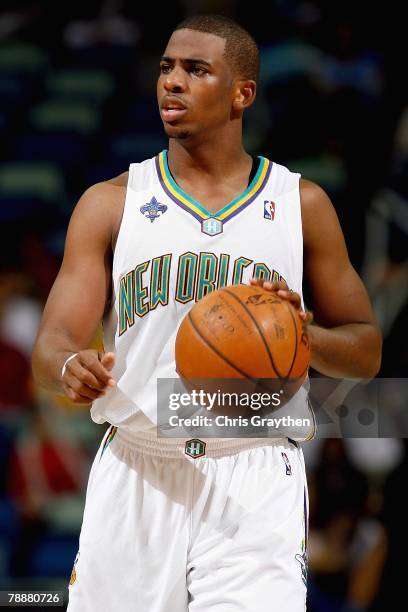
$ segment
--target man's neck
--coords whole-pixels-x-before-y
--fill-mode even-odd
[[[169,142],[168,163],[171,171],[176,180],[181,177],[188,182],[200,181],[221,181],[232,174],[241,173],[245,173],[251,166],[252,162],[252,158],[244,149],[241,142],[236,147],[228,146],[216,146],[212,143],[204,143],[198,146],[189,148],[173,138]]]

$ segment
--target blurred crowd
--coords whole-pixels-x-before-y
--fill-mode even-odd
[[[115,0],[92,0],[76,8],[45,2],[3,2],[0,11],[0,208],[1,232],[0,283],[0,588],[46,580],[66,582],[75,556],[89,465],[104,429],[91,423],[87,409],[74,408],[69,402],[35,387],[31,377],[30,356],[45,302],[61,261],[67,224],[76,201],[87,186],[125,171],[130,163],[151,157],[167,146],[157,108],[155,89],[160,57],[172,28],[185,16],[200,12],[218,12],[236,18],[255,36],[261,50],[261,79],[256,102],[244,122],[244,139],[248,152],[266,156],[319,183],[331,196],[344,231],[352,263],[364,279],[385,337],[381,377],[406,378],[408,367],[406,336],[408,285],[406,238],[408,227],[408,105],[400,84],[402,52],[398,45],[401,16],[391,2],[386,13],[367,3],[279,0],[256,4],[238,1],[182,0],[162,5],[153,13],[145,3]],[[398,586],[399,565],[405,548],[403,480],[408,476],[408,441],[391,439],[319,439],[304,446],[310,481],[309,608],[312,612],[382,612]]]

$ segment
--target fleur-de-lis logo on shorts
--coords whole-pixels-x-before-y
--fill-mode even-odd
[[[69,586],[73,586],[76,581],[77,577],[76,572],[76,565],[77,565],[80,553],[78,552],[75,559],[71,574],[69,582]]]
[[[301,569],[301,574],[302,580],[305,585],[307,585],[308,563],[308,559],[307,552],[305,551],[301,554],[296,554],[295,556],[296,560],[300,563]]]
[[[292,476],[292,470],[290,462],[286,453],[284,452],[281,453],[284,463],[285,463],[286,475]]]

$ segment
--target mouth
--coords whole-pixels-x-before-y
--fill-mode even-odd
[[[167,123],[171,123],[178,120],[183,117],[186,113],[188,109],[182,108],[174,108],[168,107],[170,108],[162,108],[161,111],[162,117]]]
[[[186,107],[183,101],[174,96],[169,96],[164,98],[162,102],[161,109],[161,115],[163,120],[168,123],[172,123],[179,120],[184,116],[187,111]]]

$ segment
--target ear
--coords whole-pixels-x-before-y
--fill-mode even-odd
[[[247,108],[252,105],[255,99],[256,95],[256,81],[250,80],[236,79],[234,92],[232,104],[232,110],[241,113]]]

